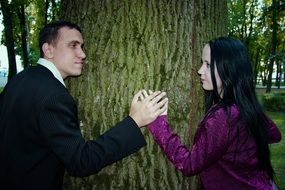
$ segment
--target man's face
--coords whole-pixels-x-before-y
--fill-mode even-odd
[[[81,34],[78,30],[74,29],[71,29],[67,27],[64,27],[59,30],[59,37],[57,40],[56,44],[50,44],[48,45],[50,49],[50,55],[47,55],[48,59],[49,60],[54,63],[63,78],[64,79],[69,76],[78,76],[81,74],[84,62],[86,56],[82,48],[83,48],[83,39]]]

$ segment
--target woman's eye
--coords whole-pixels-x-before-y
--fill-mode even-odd
[[[209,68],[210,68],[210,64],[208,63],[206,63],[206,67]]]

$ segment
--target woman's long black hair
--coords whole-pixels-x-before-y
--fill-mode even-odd
[[[272,180],[274,173],[270,159],[270,152],[268,144],[267,119],[258,101],[256,96],[253,75],[252,69],[247,50],[243,43],[237,39],[226,37],[221,37],[208,42],[210,47],[211,61],[210,67],[212,80],[214,89],[213,91],[206,91],[205,104],[206,102],[206,112],[214,103],[223,106],[228,106],[235,103],[239,109],[241,121],[246,124],[247,129],[250,135],[255,139],[257,146],[257,155],[260,165],[267,173]],[[214,72],[215,72],[215,64],[222,83],[222,88],[223,96],[221,98],[217,89],[217,85]]]

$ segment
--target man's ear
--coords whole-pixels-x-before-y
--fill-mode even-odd
[[[52,44],[44,43],[42,46],[43,54],[44,52],[44,57],[49,58],[47,59],[52,59],[53,57],[53,48]]]

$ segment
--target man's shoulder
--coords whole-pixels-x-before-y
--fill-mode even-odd
[[[64,90],[65,88],[54,76],[51,71],[50,71],[46,68],[40,65],[36,65],[38,66],[32,66],[27,69],[26,73],[28,82],[35,83],[35,85],[41,86],[42,87],[48,90],[49,88],[53,88],[60,89]]]
[[[60,93],[61,94],[69,94],[69,93],[63,84],[59,82],[49,70],[44,67],[40,65],[35,65],[37,66],[30,66],[19,73],[12,79],[9,85],[9,88],[14,92],[16,91],[22,94],[34,94],[31,96],[43,96],[43,97],[51,95]]]

